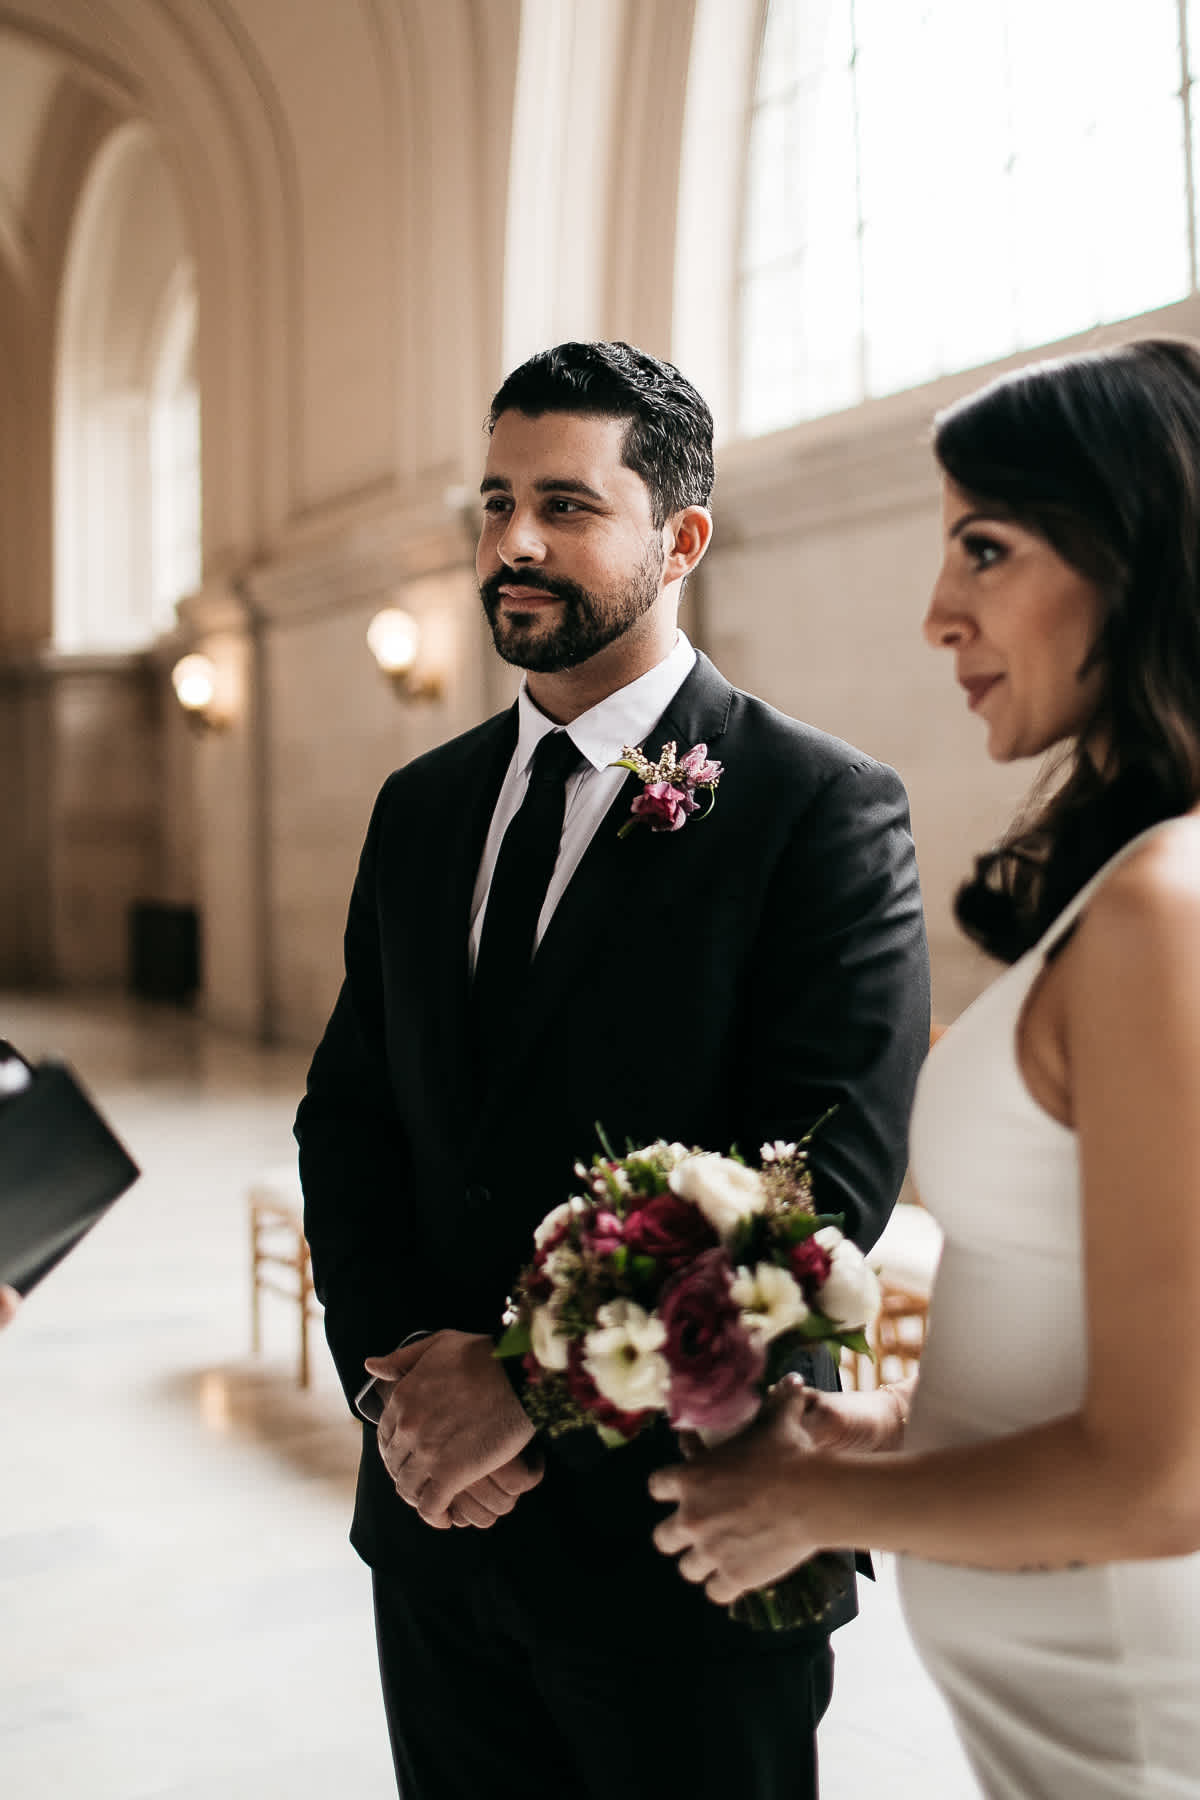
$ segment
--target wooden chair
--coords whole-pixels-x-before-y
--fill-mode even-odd
[[[255,1354],[262,1352],[261,1294],[265,1291],[281,1296],[297,1308],[299,1335],[298,1382],[303,1389],[311,1385],[311,1369],[308,1333],[310,1323],[322,1314],[313,1289],[310,1254],[303,1230],[303,1198],[297,1171],[289,1165],[263,1171],[248,1191],[252,1264],[251,1305],[252,1344]],[[274,1271],[287,1271],[276,1279]]]
[[[882,1293],[881,1311],[869,1338],[875,1359],[850,1351],[842,1353],[843,1384],[852,1388],[873,1387],[911,1375],[917,1368],[926,1341],[930,1295],[941,1247],[941,1232],[910,1183],[868,1259],[879,1275]],[[931,1049],[946,1028],[935,1022],[930,1028]]]

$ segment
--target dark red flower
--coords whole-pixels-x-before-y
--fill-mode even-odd
[[[757,1384],[765,1368],[765,1353],[745,1329],[736,1303],[731,1299],[732,1270],[725,1249],[715,1248],[705,1252],[671,1279],[656,1308],[668,1334],[663,1351],[672,1373],[667,1416],[676,1428],[733,1432],[750,1421],[760,1406]]]
[[[788,1265],[793,1276],[802,1289],[806,1303],[812,1306],[817,1304],[816,1296],[828,1278],[832,1265],[832,1259],[828,1251],[815,1241],[815,1237],[808,1237],[794,1245],[788,1255]]]
[[[651,1256],[671,1271],[693,1260],[703,1252],[720,1244],[719,1235],[698,1207],[667,1191],[651,1199],[631,1213],[625,1223],[625,1241],[633,1253]]]
[[[536,1265],[526,1275],[524,1283],[526,1293],[531,1301],[537,1305],[545,1304],[550,1300],[555,1290],[552,1278]]]

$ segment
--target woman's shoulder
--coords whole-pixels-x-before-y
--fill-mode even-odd
[[[1080,941],[1092,944],[1094,954],[1107,953],[1111,958],[1133,957],[1140,966],[1158,949],[1170,955],[1178,948],[1195,957],[1200,939],[1200,810],[1172,819],[1143,836],[1104,879],[1084,909],[1078,934]]]

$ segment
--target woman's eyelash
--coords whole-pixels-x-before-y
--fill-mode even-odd
[[[1004,548],[996,539],[977,533],[965,533],[961,541],[965,552],[976,565],[981,568],[990,566],[1004,554]]]

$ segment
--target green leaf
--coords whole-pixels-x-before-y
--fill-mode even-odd
[[[750,1260],[749,1254],[755,1235],[755,1219],[743,1219],[738,1224],[728,1246],[730,1259],[735,1267]]]
[[[527,1353],[531,1348],[530,1326],[527,1319],[519,1316],[504,1332],[494,1349],[493,1354],[498,1360]]]
[[[604,1176],[607,1192],[614,1209],[620,1214],[622,1210],[622,1202],[625,1196],[620,1182],[614,1170],[605,1167]]]
[[[636,1254],[632,1259],[631,1269],[634,1276],[639,1282],[651,1282],[657,1274],[657,1264],[654,1258],[645,1254]]]
[[[594,1127],[597,1136],[605,1155],[609,1161],[614,1162],[618,1160],[615,1155],[610,1142],[602,1124],[596,1120]]]
[[[845,1347],[860,1354],[869,1355],[874,1361],[874,1354],[865,1333],[861,1329],[852,1333],[844,1334],[839,1334],[840,1340]]]
[[[606,1448],[614,1449],[626,1446],[631,1440],[613,1428],[602,1424],[596,1424],[595,1430]]]

